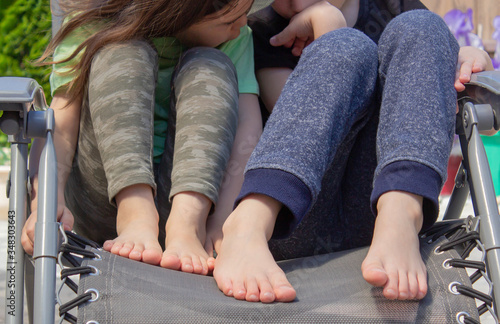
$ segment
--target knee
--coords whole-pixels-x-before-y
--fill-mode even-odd
[[[232,67],[234,67],[229,57],[225,53],[218,49],[209,47],[194,47],[185,51],[182,55],[180,62],[183,64],[189,64],[192,62],[197,63],[201,63],[218,62],[222,64],[226,64]]]
[[[155,50],[150,44],[145,41],[139,40],[131,40],[131,41],[109,44],[100,49],[93,58],[90,70],[89,79],[90,85],[95,85],[95,88],[102,89],[104,85],[115,83],[119,80],[133,80],[137,79],[137,84],[149,83],[153,85],[155,82],[158,58]]]
[[[179,61],[179,63],[174,74],[174,80],[188,76],[194,76],[198,79],[205,77],[212,80],[215,78],[227,82],[233,87],[237,87],[237,74],[236,69],[230,58],[224,53],[218,49],[207,47],[196,47],[188,50],[183,54]]]
[[[157,56],[155,49],[147,42],[142,40],[131,40],[129,41],[109,44],[101,48],[94,57],[92,66],[95,70],[95,65],[105,64],[109,65],[111,64],[115,65],[121,62],[126,62],[125,64],[133,63],[134,67],[136,65],[143,69],[145,63],[149,63],[152,66],[156,66]],[[101,66],[104,71],[108,71],[110,66]]]
[[[316,61],[320,61],[321,66],[340,66],[351,67],[357,71],[364,70],[376,70],[378,63],[377,45],[365,34],[355,29],[349,28],[343,28],[329,32],[320,37],[312,43],[306,48],[302,57],[307,58],[313,56]]]
[[[438,15],[428,10],[412,10],[403,13],[394,18],[387,26],[383,33],[381,40],[381,42],[383,37],[386,41],[392,39],[399,39],[402,37],[409,39],[426,39],[431,40],[434,42],[455,42],[455,39],[443,19]]]
[[[403,13],[397,16],[387,25],[386,30],[396,29],[403,29],[404,31],[411,32],[415,29],[424,31],[427,29],[431,29],[435,26],[440,24],[444,22],[441,17],[434,13],[428,10],[412,10]],[[442,26],[439,26],[440,29]]]

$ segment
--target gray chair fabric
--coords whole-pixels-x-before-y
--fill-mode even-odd
[[[267,304],[239,301],[225,296],[219,291],[213,278],[173,271],[123,258],[94,248],[89,249],[98,255],[99,259],[86,259],[81,266],[93,266],[98,270],[97,274],[87,274],[80,277],[78,295],[91,292],[96,301],[88,301],[78,307],[78,323],[141,323],[145,324],[162,323],[457,323],[457,316],[468,314],[472,318],[479,320],[475,299],[451,292],[449,285],[455,281],[470,288],[471,283],[465,270],[444,266],[446,260],[460,257],[454,249],[438,254],[433,251],[448,239],[442,238],[431,244],[421,240],[421,251],[428,270],[429,294],[421,301],[389,301],[383,297],[381,288],[374,288],[363,280],[360,269],[361,262],[366,254],[367,248],[284,261],[279,263],[297,292],[297,299],[290,303],[277,303]]]

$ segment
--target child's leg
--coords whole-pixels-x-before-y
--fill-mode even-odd
[[[231,151],[238,121],[238,93],[236,73],[233,65],[229,58],[219,51],[211,48],[194,48],[184,54],[173,76],[172,102],[170,106],[168,133],[164,154],[158,171],[162,174],[160,182],[168,183],[171,177],[171,188],[169,196],[172,201],[172,207],[167,220],[165,250],[161,263],[163,267],[204,274],[213,269],[213,257],[206,252],[204,248],[206,229],[206,220],[213,204],[217,202],[218,192]]]
[[[153,199],[155,187],[152,166],[152,137],[156,56],[154,50],[145,42],[134,41],[124,44],[118,44],[104,48],[94,59],[90,76],[88,94],[83,101],[78,149],[73,170],[68,180],[66,191],[66,198],[68,205],[75,215],[75,230],[100,243],[112,239],[104,244],[105,249],[124,256],[154,264],[159,264],[162,251],[157,239],[158,227],[158,216]]]
[[[377,76],[377,57],[375,44],[358,31],[345,28],[324,35],[306,48],[297,67],[289,78],[264,130],[261,138],[248,163],[241,196],[250,198],[259,193],[273,198],[291,210],[285,218],[281,213],[276,221],[280,205],[266,209],[253,200],[243,199],[224,225],[222,245],[216,260],[214,275],[220,289],[226,294],[241,299],[269,302],[274,300],[287,301],[294,299],[295,292],[273,259],[266,241],[270,236],[269,231],[274,231],[273,235],[288,235],[316,201],[324,175],[344,142],[348,139],[355,123],[370,116],[369,105],[375,88]]]
[[[339,147],[337,154],[323,177],[319,194],[314,204],[301,222],[288,238],[274,238],[269,241],[269,247],[276,260],[288,259],[335,252],[369,245],[372,239],[375,217],[370,208],[370,197],[372,189],[373,176],[376,165],[375,140],[378,123],[378,110],[380,106],[378,100],[373,100],[370,110],[374,112],[361,120],[352,127],[349,134]]]
[[[387,298],[394,299],[422,298],[428,289],[419,251],[418,231],[431,225],[437,218],[439,205],[438,200],[439,193],[446,177],[446,169],[454,133],[456,98],[454,83],[458,49],[458,44],[440,17],[426,10],[415,10],[400,15],[388,24],[379,42],[380,78],[383,92],[377,141],[378,165],[376,171],[372,196],[372,210],[377,211],[376,225],[371,249],[363,265],[363,275],[372,284],[385,286],[384,293]],[[393,191],[406,192],[395,199]]]

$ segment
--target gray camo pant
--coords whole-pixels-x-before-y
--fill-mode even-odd
[[[170,210],[170,198],[177,193],[184,191],[193,191],[206,195],[214,204],[217,200],[218,192],[229,157],[237,126],[237,104],[238,96],[236,72],[229,58],[218,50],[206,48],[195,48],[186,52],[177,66],[173,77],[171,93],[172,101],[169,113],[168,132],[166,136],[165,151],[159,164],[153,164],[153,121],[155,89],[158,61],[156,52],[147,42],[135,40],[129,42],[110,45],[102,49],[93,60],[87,92],[82,103],[78,144],[71,173],[66,184],[65,193],[66,204],[76,218],[74,228],[77,233],[100,243],[116,237],[116,219],[117,211],[114,198],[122,189],[135,184],[149,184],[154,192],[160,217],[160,244],[164,243],[164,226]]]

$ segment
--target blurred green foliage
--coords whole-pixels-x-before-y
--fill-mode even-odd
[[[0,14],[14,2],[14,0],[0,0]]]
[[[50,67],[40,67],[32,64],[35,60],[41,56],[51,37],[51,23],[50,0],[0,0],[0,42],[0,76],[10,76],[29,77],[35,79],[44,89],[47,96],[47,102],[50,102],[48,76],[50,72]],[[5,164],[5,148],[8,146],[6,134],[0,133],[0,164]]]

